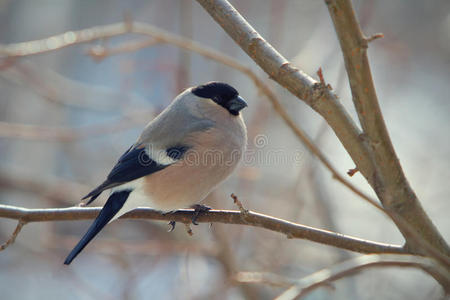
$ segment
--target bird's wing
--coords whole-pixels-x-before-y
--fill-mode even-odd
[[[120,158],[109,174],[104,182],[84,197],[82,199],[90,198],[87,204],[89,204],[93,201],[105,190],[134,180],[159,171],[174,163],[178,160],[182,158],[183,154],[190,148],[184,145],[176,145],[160,151],[152,151],[153,153],[149,155],[144,145],[132,145]]]

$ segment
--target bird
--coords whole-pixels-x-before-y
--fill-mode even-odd
[[[199,211],[210,209],[200,204],[210,192],[230,175],[242,159],[247,143],[247,130],[241,112],[247,105],[246,101],[240,96],[237,90],[227,83],[214,81],[188,88],[182,92],[157,116],[147,124],[135,143],[119,158],[104,182],[87,194],[82,200],[88,199],[86,205],[91,204],[103,191],[110,190],[109,198],[85,234],[63,262],[68,266],[86,246],[106,225],[127,212],[144,205],[165,212],[170,212],[178,209],[192,207]]]

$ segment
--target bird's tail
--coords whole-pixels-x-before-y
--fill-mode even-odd
[[[101,230],[119,211],[123,206],[129,195],[131,191],[127,190],[112,193],[97,217],[89,228],[85,235],[83,237],[70,253],[64,262],[64,264],[69,265],[72,261],[84,248]]]

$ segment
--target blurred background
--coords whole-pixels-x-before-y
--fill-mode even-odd
[[[137,51],[95,60],[86,53],[100,46],[113,48],[139,36],[124,36],[66,48],[17,60],[0,68],[0,203],[31,208],[54,208],[78,205],[81,197],[102,181],[118,158],[135,140],[144,126],[184,88],[214,80],[225,81],[236,87],[249,104],[244,113],[249,132],[248,153],[240,168],[208,198],[206,204],[219,209],[236,209],[229,195],[234,192],[248,209],[299,223],[385,243],[402,244],[403,240],[393,223],[331,178],[330,173],[312,157],[271,108],[270,104],[245,75],[201,56],[167,45],[156,45]],[[180,225],[170,234],[163,222],[119,220],[108,226],[69,267],[61,263],[92,221],[43,222],[26,225],[13,245],[0,253],[0,288],[3,299],[271,299],[286,288],[263,285],[239,285],[229,279],[238,271],[269,272],[289,278],[300,278],[358,254],[302,240],[289,240],[283,235],[251,227],[219,224],[195,226],[192,238]],[[450,186],[450,100],[450,2],[445,0],[359,1],[353,1],[366,36],[382,31],[385,37],[370,44],[369,56],[379,99],[391,137],[407,177],[429,215],[446,239],[450,241]],[[48,1],[0,0],[0,43],[7,44],[39,39],[71,30],[77,30],[123,21],[124,15],[191,39],[222,52],[250,67],[270,84],[299,126],[309,134],[342,174],[355,166],[332,131],[312,109],[269,80],[196,2],[188,0],[90,1]],[[302,70],[313,76],[321,66],[326,80],[331,84],[350,113],[356,119],[338,43],[325,4],[316,0],[231,1],[264,38]],[[442,291],[433,279],[419,271],[388,268],[367,271],[336,282],[332,288],[321,288],[306,299],[438,299]],[[6,241],[17,223],[12,220],[0,219],[0,242]],[[351,181],[366,192],[374,194],[358,172]]]

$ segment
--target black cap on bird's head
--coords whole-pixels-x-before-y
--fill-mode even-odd
[[[210,99],[227,110],[231,114],[237,116],[243,108],[247,107],[247,103],[245,101],[233,87],[225,83],[219,82],[210,82],[205,84],[194,87],[191,92],[198,97]]]

